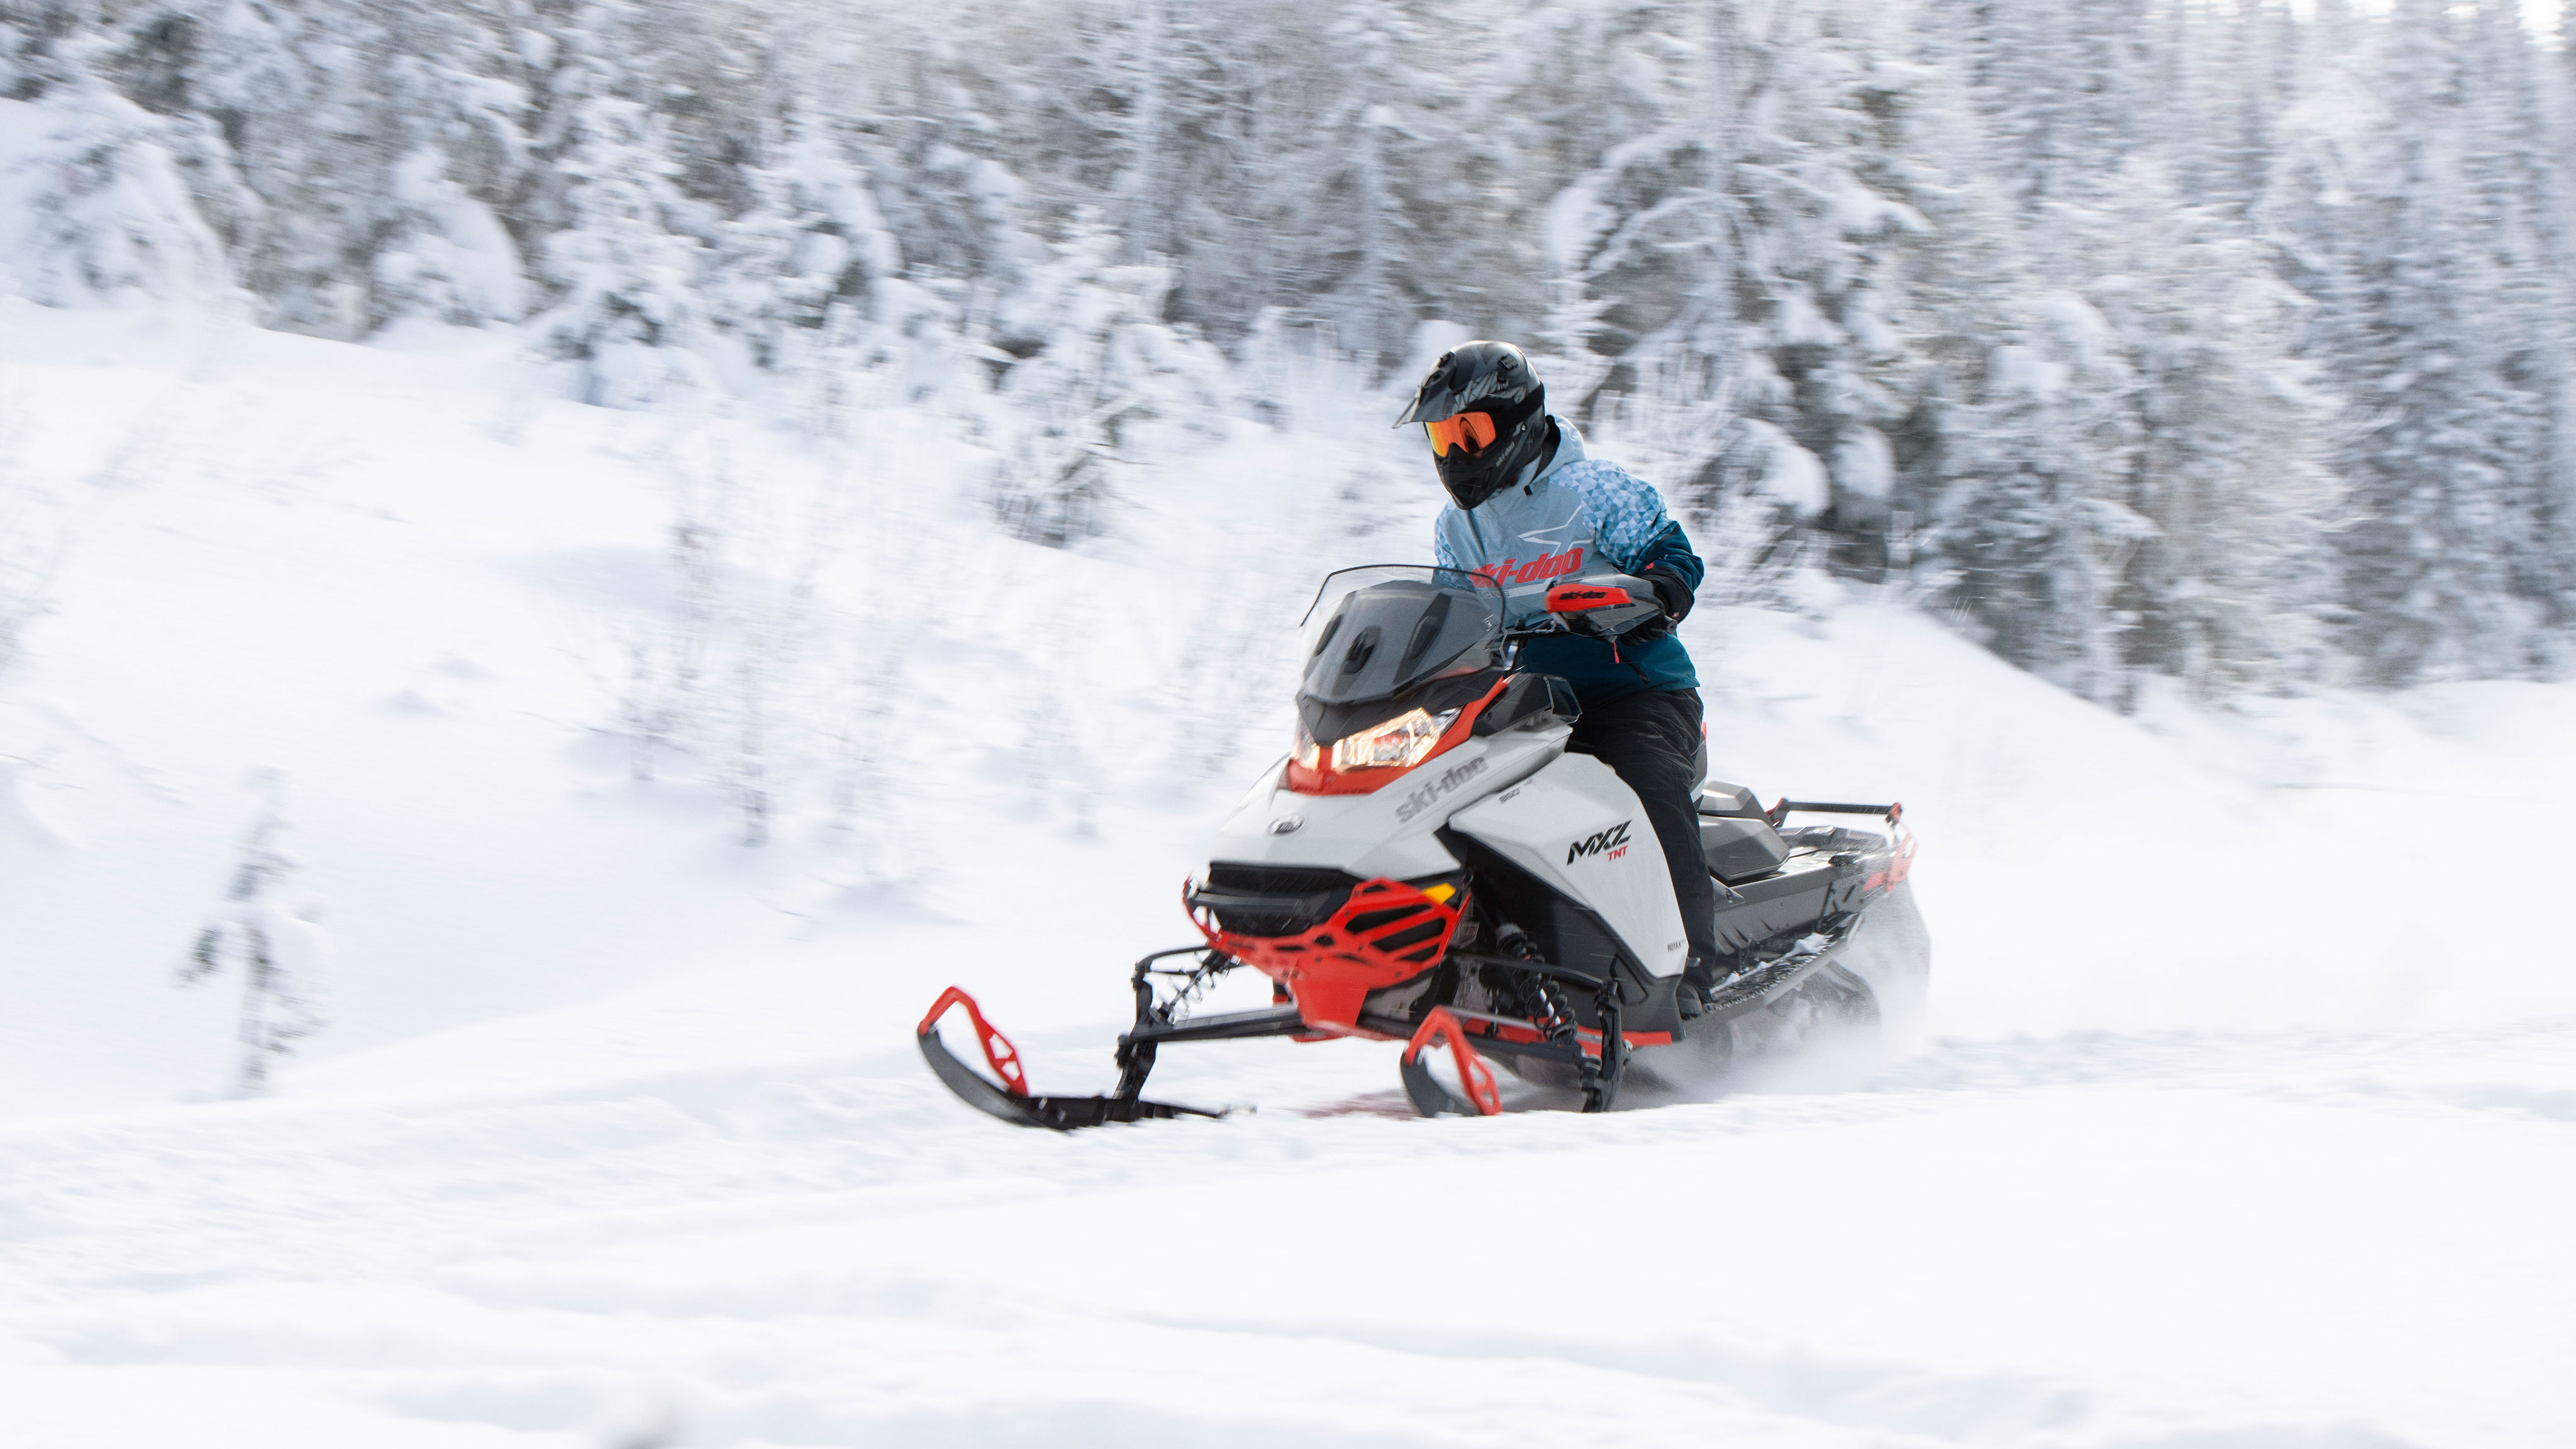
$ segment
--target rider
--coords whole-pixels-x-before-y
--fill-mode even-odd
[[[1693,1016],[1715,984],[1714,885],[1704,858],[1691,792],[1697,781],[1703,711],[1692,660],[1671,627],[1688,614],[1705,567],[1652,485],[1605,461],[1587,458],[1575,429],[1544,410],[1544,391],[1521,350],[1507,343],[1472,340],[1442,355],[1397,423],[1426,424],[1439,477],[1451,500],[1434,525],[1437,563],[1492,578],[1505,592],[1507,614],[1515,624],[1542,617],[1548,587],[1562,578],[1616,570],[1647,580],[1663,610],[1612,641],[1565,634],[1526,641],[1522,663],[1569,681],[1582,708],[1568,748],[1598,757],[1636,792],[1664,850],[1689,944],[1680,1006]]]

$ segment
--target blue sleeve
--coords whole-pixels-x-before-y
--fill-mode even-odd
[[[1650,541],[1640,564],[1629,572],[1641,574],[1647,569],[1659,566],[1669,566],[1681,577],[1689,590],[1695,594],[1704,576],[1704,562],[1696,553],[1679,523],[1668,520],[1663,527]]]
[[[1434,520],[1434,540],[1435,562],[1438,567],[1449,569],[1464,569],[1468,566],[1462,562],[1450,539],[1444,518]]]
[[[1704,566],[1679,525],[1668,517],[1661,496],[1652,485],[1609,463],[1587,460],[1568,469],[1568,481],[1582,490],[1594,518],[1595,538],[1604,558],[1624,572],[1638,575],[1657,565],[1672,567],[1695,591],[1704,575]]]

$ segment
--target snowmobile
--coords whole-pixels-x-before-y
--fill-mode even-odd
[[[1033,1095],[1019,1054],[963,989],[950,986],[919,1024],[917,1041],[933,1072],[967,1103],[1011,1123],[1058,1129],[1224,1113],[1151,1101],[1141,1094],[1166,1045],[1272,1037],[1403,1041],[1399,1073],[1408,1099],[1422,1115],[1494,1115],[1503,1109],[1494,1061],[1524,1080],[1580,1092],[1584,1112],[1608,1111],[1628,1079],[1685,1082],[1748,1051],[1774,1051],[1827,1027],[1868,1028],[1920,1001],[1929,946],[1907,879],[1917,846],[1899,805],[1759,800],[1742,786],[1707,781],[1704,742],[1695,796],[1705,863],[1717,883],[1718,985],[1699,1003],[1680,994],[1687,942],[1666,859],[1633,791],[1604,763],[1567,747],[1577,705],[1565,681],[1517,667],[1524,640],[1564,632],[1613,640],[1659,606],[1643,581],[1616,575],[1556,582],[1526,625],[1510,626],[1503,589],[1483,574],[1386,564],[1329,575],[1308,613],[1295,747],[1238,803],[1181,899],[1201,941],[1145,955],[1130,972],[1135,1024],[1116,1042],[1117,1087],[1091,1098]],[[1271,1006],[1258,1011],[1192,1012],[1220,976],[1248,967],[1271,979]],[[948,1051],[939,1024],[962,1008],[991,1078]],[[1877,816],[1885,831],[1792,821],[1792,816]]]

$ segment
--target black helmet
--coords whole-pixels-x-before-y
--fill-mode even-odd
[[[1430,436],[1440,480],[1459,508],[1472,510],[1506,485],[1545,451],[1550,437],[1543,390],[1522,350],[1506,342],[1470,341],[1439,357],[1396,426],[1422,422]]]

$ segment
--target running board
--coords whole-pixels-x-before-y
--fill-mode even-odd
[[[1712,1025],[1764,1006],[1793,990],[1816,972],[1834,966],[1836,955],[1849,936],[1849,925],[1831,934],[1815,933],[1805,937],[1782,956],[1718,984],[1699,1017],[1689,1025]]]

